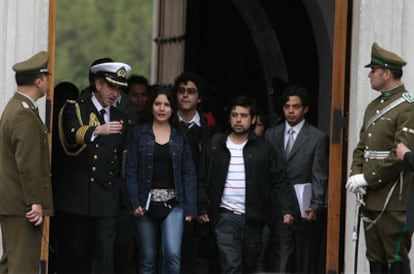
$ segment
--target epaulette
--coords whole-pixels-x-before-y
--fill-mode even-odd
[[[28,103],[24,101],[22,101],[21,104],[24,109],[31,109]]]
[[[413,103],[414,101],[414,97],[411,93],[407,92],[404,92],[402,95],[403,98],[409,103]]]

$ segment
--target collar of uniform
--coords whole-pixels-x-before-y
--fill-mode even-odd
[[[93,94],[91,99],[93,104],[99,113],[102,109],[105,109],[106,113],[110,114],[109,110],[110,112],[110,106],[104,107],[103,107],[97,99],[94,93]]]
[[[402,83],[400,84],[399,85],[388,90],[382,91],[381,94],[380,98],[382,99],[386,99],[390,97],[392,95],[393,95],[396,90],[403,85]]]
[[[34,111],[37,108],[36,101],[34,100],[29,96],[22,92],[18,90],[17,89],[17,93],[18,93],[23,96],[29,100],[31,104],[31,107]]]

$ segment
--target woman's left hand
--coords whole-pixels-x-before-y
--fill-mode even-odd
[[[185,221],[190,222],[192,221],[193,217],[191,216],[186,216],[185,219]]]

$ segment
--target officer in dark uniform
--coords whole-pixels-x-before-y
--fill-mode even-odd
[[[121,189],[123,184],[121,174],[122,158],[127,130],[127,118],[123,112],[113,106],[113,102],[118,98],[122,87],[127,86],[127,77],[131,69],[129,65],[118,62],[108,62],[92,66],[91,71],[95,76],[95,89],[89,97],[82,97],[75,101],[67,101],[60,113],[59,120],[59,134],[65,152],[63,176],[56,192],[56,205],[58,212],[58,225],[60,244],[60,273],[113,273],[114,261],[114,246],[117,215],[121,205]]]
[[[405,164],[397,159],[395,148],[400,142],[412,147],[414,143],[414,134],[410,133],[414,128],[414,98],[405,88],[401,81],[402,68],[407,63],[397,55],[380,47],[375,42],[372,47],[371,62],[365,66],[371,69],[368,76],[374,90],[381,92],[380,96],[371,102],[366,109],[358,143],[353,153],[353,159],[350,176],[346,185],[349,191],[362,195],[364,205],[362,209],[367,250],[366,255],[369,261],[371,273],[410,273],[410,264],[408,255],[411,245],[411,232],[407,231],[406,220],[406,210],[409,186],[413,178],[412,174],[405,171]]]
[[[39,273],[39,268],[41,245],[41,232],[43,220],[43,216],[50,216],[53,211],[48,139],[48,130],[39,116],[36,100],[45,95],[49,86],[48,53],[43,51],[25,61],[15,64],[13,68],[17,85],[17,90],[4,109],[0,122],[0,221],[1,225],[3,254],[0,263],[0,273]]]

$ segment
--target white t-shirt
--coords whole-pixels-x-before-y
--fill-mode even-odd
[[[243,149],[247,142],[247,141],[241,144],[236,144],[231,141],[230,137],[227,137],[226,145],[230,152],[231,156],[226,180],[220,206],[221,207],[240,213],[245,213],[245,195],[246,189],[245,170],[243,154]]]

